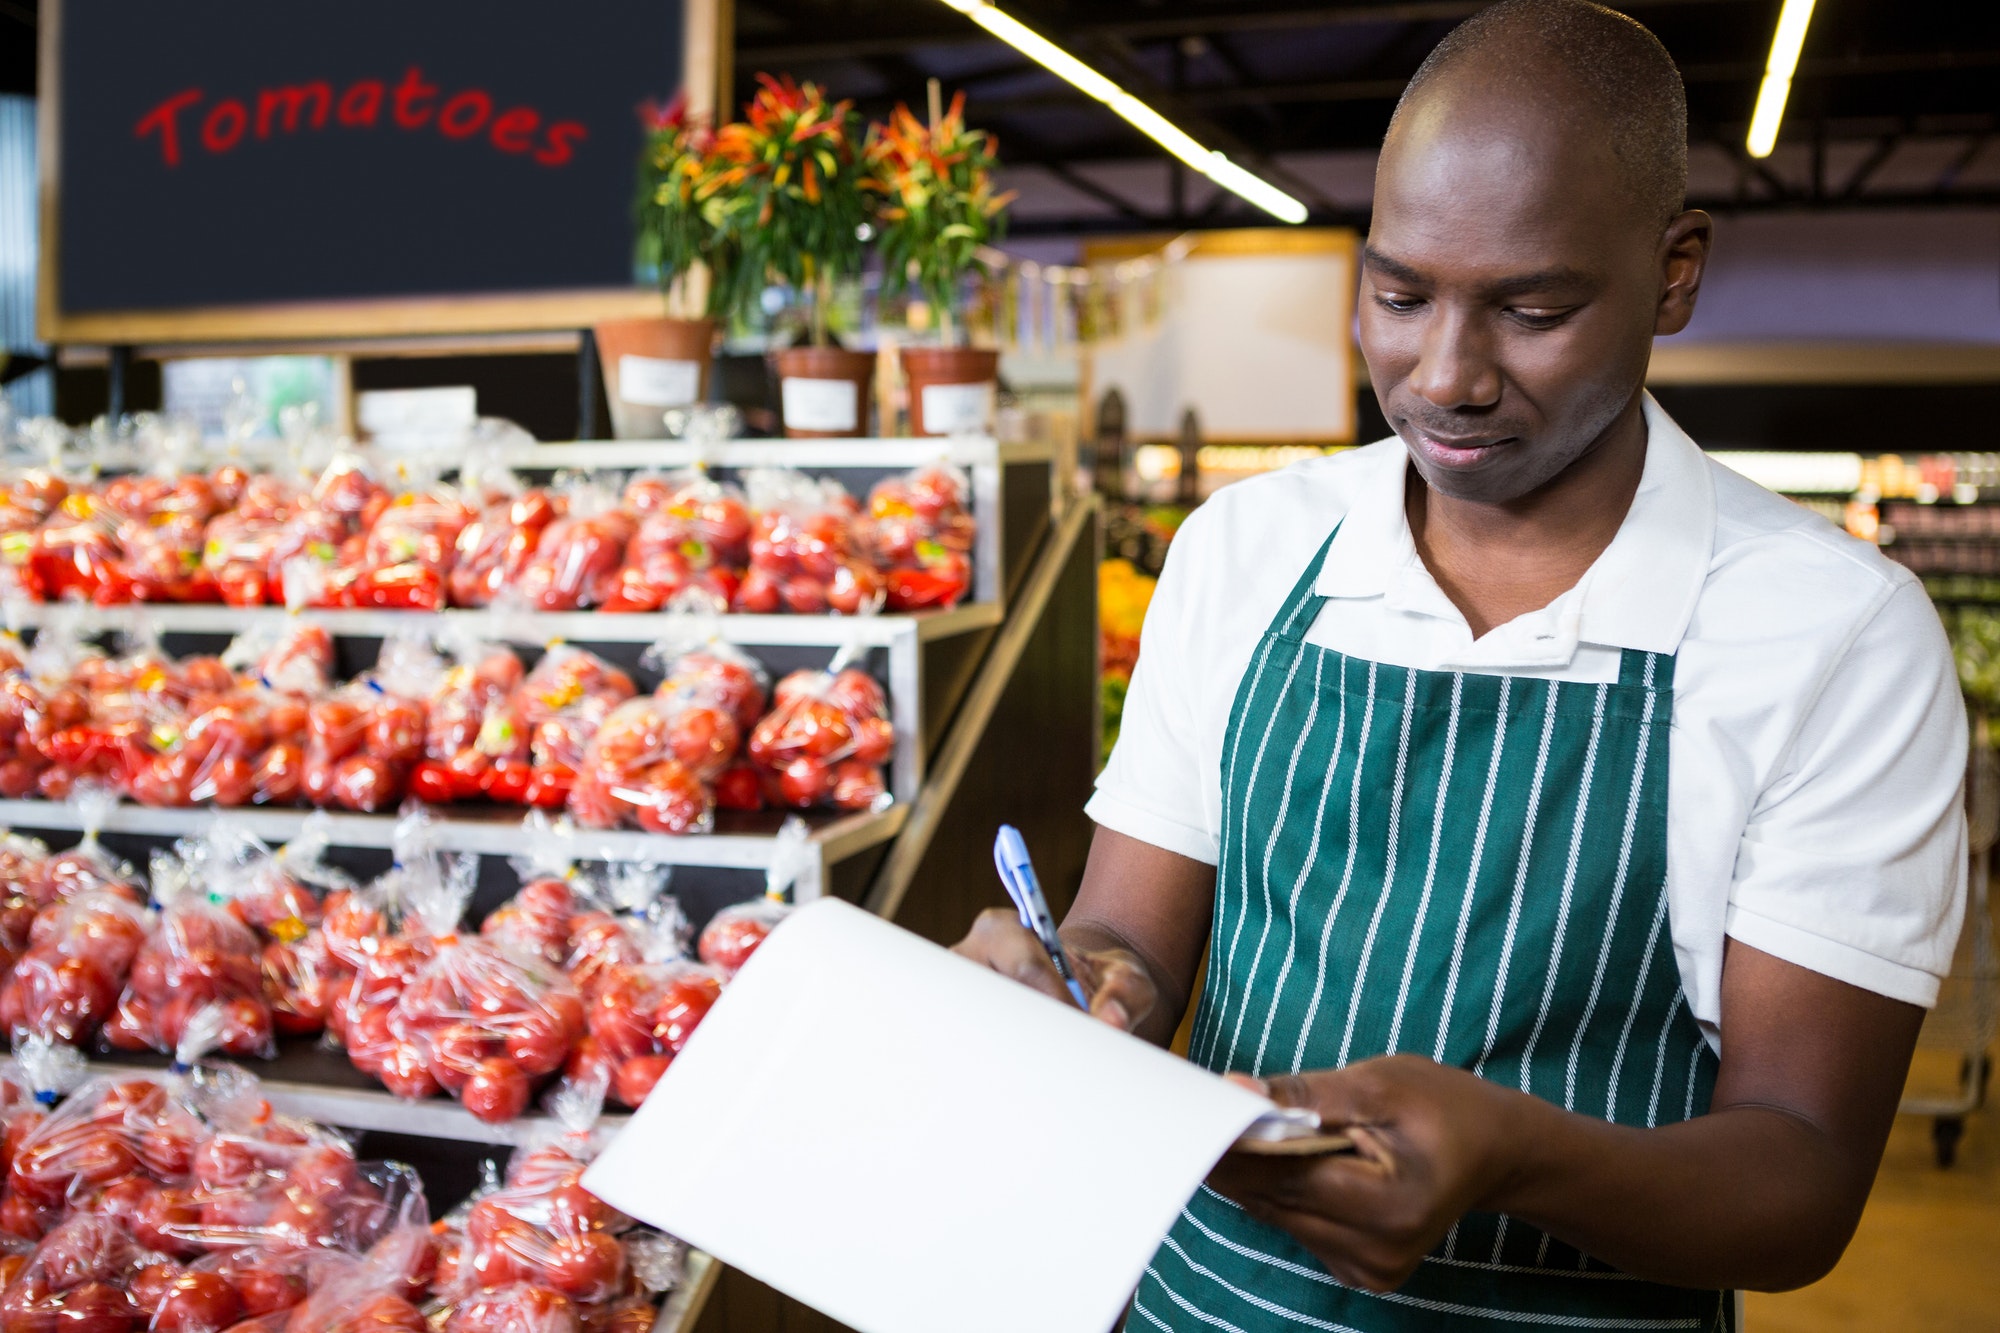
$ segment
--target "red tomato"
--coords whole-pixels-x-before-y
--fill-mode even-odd
[[[531,765],[524,761],[505,761],[493,764],[483,785],[484,793],[491,799],[502,804],[525,804],[532,779]]]
[[[800,809],[808,809],[820,803],[832,794],[833,782],[832,772],[824,762],[810,757],[800,756],[783,765],[777,772],[777,790],[784,804]]]
[[[367,723],[364,744],[367,752],[381,759],[396,763],[409,763],[422,759],[426,721],[423,705],[404,698],[386,696],[377,702]]]
[[[481,1062],[472,1072],[461,1093],[461,1100],[467,1111],[484,1123],[503,1123],[517,1118],[526,1110],[532,1090],[529,1076],[511,1061],[497,1058]]]
[[[572,1235],[557,1235],[543,1263],[543,1273],[550,1287],[584,1304],[601,1302],[616,1294],[625,1275],[624,1251],[619,1241],[605,1232],[592,1230]]]
[[[243,1314],[242,1302],[233,1286],[218,1274],[195,1271],[184,1273],[169,1283],[153,1317],[150,1333],[220,1333],[238,1320]]]
[[[672,1056],[660,1054],[638,1056],[624,1062],[617,1067],[612,1086],[613,1095],[618,1102],[631,1109],[637,1109],[645,1100],[672,1062]]]
[[[149,1315],[156,1311],[173,1282],[184,1273],[178,1264],[161,1262],[147,1265],[132,1275],[128,1282],[128,1290],[134,1302],[141,1311]]]
[[[451,772],[444,763],[427,760],[418,764],[412,773],[410,781],[411,795],[429,804],[448,804],[458,798]]]
[[[838,810],[863,811],[873,809],[886,795],[886,783],[881,768],[853,759],[842,762],[834,768],[831,801]]]
[[[303,1275],[268,1264],[249,1264],[238,1268],[231,1276],[245,1315],[253,1317],[289,1310],[304,1300],[307,1293]]]
[[[755,811],[764,808],[761,785],[755,769],[746,764],[736,764],[725,770],[714,781],[715,802],[720,809],[744,811]]]
[[[145,1248],[163,1253],[188,1256],[201,1252],[202,1246],[188,1238],[197,1234],[202,1211],[191,1193],[182,1189],[162,1188],[151,1193],[133,1225],[132,1234]]]
[[[355,755],[342,763],[334,775],[328,793],[334,803],[346,809],[372,813],[395,805],[401,798],[403,785],[396,770],[388,761],[373,755]]]
[[[461,1303],[445,1326],[445,1333],[581,1333],[581,1321],[575,1306],[568,1298],[548,1287],[520,1284],[503,1290],[483,1291]]]
[[[676,973],[664,986],[654,1012],[654,1038],[670,1054],[678,1054],[721,994],[721,979],[712,972],[691,965]]]
[[[575,782],[575,775],[569,770],[554,765],[537,765],[532,768],[523,801],[527,805],[546,810],[556,810],[564,807]]]

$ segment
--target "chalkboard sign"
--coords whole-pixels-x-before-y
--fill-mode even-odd
[[[577,326],[646,300],[633,283],[630,209],[643,103],[673,96],[698,60],[712,71],[715,53],[688,49],[715,26],[685,12],[718,0],[590,0],[566,5],[506,0],[44,0],[44,221],[42,334],[51,341],[354,335]]]

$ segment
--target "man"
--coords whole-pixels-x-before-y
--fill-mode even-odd
[[[1177,538],[1147,624],[1119,744],[1089,810],[1101,828],[1065,935],[1102,1018],[1159,1043],[1173,1034],[1208,951],[1190,1055],[1351,1132],[1357,1152],[1307,1161],[1229,1156],[1187,1206],[1137,1290],[1130,1329],[1730,1328],[1736,1289],[1794,1288],[1829,1271],[1851,1236],[1883,1148],[1922,1015],[1947,967],[1963,902],[1963,714],[1946,642],[1919,584],[1874,551],[1709,461],[1642,391],[1652,340],[1689,324],[1712,237],[1707,216],[1685,210],[1685,95],[1669,57],[1643,26],[1581,0],[1506,0],[1451,33],[1408,87],[1384,144],[1361,283],[1360,338],[1376,392],[1399,439],[1238,484],[1199,509]],[[1032,939],[994,912],[959,949],[1055,996],[1062,992]]]

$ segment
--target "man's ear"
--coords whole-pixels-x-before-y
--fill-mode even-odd
[[[1655,335],[1660,336],[1676,334],[1686,328],[1692,318],[1713,239],[1713,224],[1709,215],[1699,210],[1686,210],[1670,221],[1661,239],[1659,257],[1662,284],[1656,315]]]

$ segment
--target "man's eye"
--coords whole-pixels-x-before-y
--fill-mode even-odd
[[[1555,310],[1510,308],[1507,313],[1518,323],[1530,329],[1551,329],[1562,323],[1572,312],[1566,309]]]
[[[1374,297],[1378,304],[1393,313],[1409,313],[1421,307],[1424,299],[1420,298],[1393,294],[1379,293]]]

